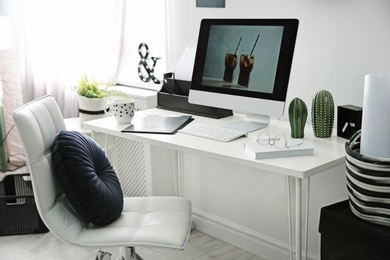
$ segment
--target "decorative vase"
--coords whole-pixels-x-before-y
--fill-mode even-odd
[[[304,130],[308,114],[307,106],[306,105],[302,99],[298,98],[294,98],[291,102],[289,106],[289,118],[291,129],[291,137],[294,138],[303,138],[304,136]]]
[[[330,92],[326,90],[322,90],[317,92],[312,101],[311,118],[313,130],[315,136],[321,138],[326,138],[331,136],[333,131],[334,121],[334,103],[333,98]]]
[[[80,123],[81,125],[86,121],[102,118],[107,116],[105,115],[104,109],[109,100],[108,98],[89,98],[79,95],[78,94],[79,107],[79,111]]]

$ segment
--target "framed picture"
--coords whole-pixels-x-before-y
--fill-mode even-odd
[[[206,7],[221,8],[225,8],[225,0],[196,0],[196,7]]]

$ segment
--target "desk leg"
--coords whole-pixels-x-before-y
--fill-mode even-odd
[[[305,245],[305,260],[307,260],[308,256],[307,257],[308,251],[308,231],[309,225],[308,227],[309,217],[309,210],[310,186],[310,178],[311,177],[307,178],[307,190],[306,205],[306,209],[305,226],[305,233],[306,231],[305,237],[305,241],[304,239]]]
[[[289,252],[290,260],[293,260],[292,236],[292,222],[291,215],[292,211],[291,206],[291,184],[290,182],[291,178],[289,175],[287,178],[287,192],[288,202],[287,200],[288,206],[288,218],[289,236]]]
[[[176,150],[172,150],[172,162],[174,174],[174,175],[175,195],[181,197],[184,195],[184,188],[183,190],[184,182],[183,176],[184,170],[184,166],[183,168],[184,162],[183,163],[184,158],[184,153]]]
[[[301,260],[302,258],[302,227],[301,223],[302,217],[302,179],[298,178],[295,178],[296,188],[296,214],[295,218],[296,223],[295,228],[296,226],[296,258],[297,260]]]
[[[108,135],[106,132],[104,135],[104,144],[103,148],[106,152],[108,149]],[[91,133],[91,138],[96,141],[97,140],[96,137],[96,133],[98,133],[94,130],[92,130]]]
[[[296,260],[302,260],[303,258],[302,254],[303,250],[302,244],[302,240],[303,227],[305,230],[305,235],[304,239],[305,249],[304,248],[305,254],[305,259],[307,259],[308,249],[308,230],[309,208],[310,184],[310,178],[308,178],[307,183],[306,211],[305,215],[303,220],[302,211],[302,184],[303,180],[299,178],[295,178],[296,194],[295,203],[295,218],[296,254]],[[292,231],[291,222],[291,216],[290,193],[290,176],[288,179],[288,184],[289,218],[290,254],[290,259],[292,259],[292,251],[291,244],[292,246],[291,235]]]
[[[91,137],[93,140],[97,140],[95,139],[96,135],[96,132],[97,131],[93,130],[91,132]]]

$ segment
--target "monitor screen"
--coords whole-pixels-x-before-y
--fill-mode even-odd
[[[191,87],[188,102],[216,107],[231,109],[246,114],[253,121],[269,121],[269,116],[279,116],[283,115],[298,26],[298,19],[203,19],[201,22],[195,60]]]

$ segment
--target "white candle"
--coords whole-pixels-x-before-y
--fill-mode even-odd
[[[363,107],[362,127],[361,132],[361,140],[360,153],[365,156],[384,158],[390,158],[390,74],[382,73],[377,73],[375,74],[369,74],[365,76]]]

